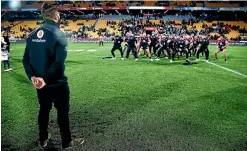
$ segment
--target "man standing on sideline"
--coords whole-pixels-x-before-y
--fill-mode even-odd
[[[102,33],[99,35],[99,41],[100,39],[99,43],[99,46],[103,46],[104,37]]]
[[[8,51],[9,54],[10,50],[10,44],[9,37],[7,32],[5,32],[3,36],[4,40],[6,43],[6,48]]]
[[[27,75],[37,90],[37,93],[40,106],[38,118],[39,132],[39,144],[40,148],[46,148],[51,136],[47,131],[49,120],[49,113],[52,107],[52,102],[57,110],[57,119],[60,130],[62,142],[62,148],[65,149],[80,145],[84,143],[84,140],[81,138],[72,140],[71,137],[69,122],[69,104],[70,94],[69,87],[67,82],[67,78],[64,74],[65,68],[64,62],[66,58],[67,54],[67,40],[64,33],[59,29],[59,25],[60,15],[54,6],[44,3],[42,7],[42,13],[45,23],[30,34],[26,41],[26,47],[25,52],[23,58],[23,64]]]

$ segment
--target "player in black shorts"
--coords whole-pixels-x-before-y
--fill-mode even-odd
[[[158,37],[154,34],[153,33],[150,37],[150,41],[151,41],[149,46],[149,50],[152,55],[152,51],[153,49],[153,54],[156,55],[157,46],[156,46],[158,43]]]
[[[128,40],[128,39],[125,35],[124,40],[124,45],[123,54],[124,54],[128,47],[128,42],[127,44]]]
[[[128,48],[128,43],[127,43],[130,36],[131,34],[132,36],[132,32],[130,30],[129,33],[128,31],[124,37],[124,44],[123,55]]]
[[[187,50],[186,49],[185,41],[184,40],[183,36],[181,36],[177,41],[176,39],[175,46],[175,51],[173,52],[172,59],[174,60],[175,57],[178,52],[183,53],[185,53],[186,57],[186,62],[190,63],[189,60],[189,54]]]
[[[221,35],[217,42],[217,46],[216,50],[215,55],[216,60],[218,60],[218,54],[219,52],[223,52],[225,60],[226,63],[227,61],[226,46],[230,44],[229,43],[223,36],[224,35]]]
[[[170,60],[170,62],[172,62],[171,55],[168,45],[168,39],[169,41],[168,37],[162,36],[162,37],[160,41],[160,45],[159,43],[160,46],[157,53],[157,59],[155,60],[159,61],[160,59],[161,52],[164,51],[162,52],[166,51],[168,55],[168,57]]]
[[[122,46],[121,45],[123,41],[123,38],[120,36],[116,36],[114,39],[114,43],[113,47],[111,51],[113,58],[111,59],[116,59],[114,51],[118,49],[119,50],[121,55],[121,59],[124,60],[123,55]]]
[[[173,35],[171,35],[168,37],[167,46],[168,44],[168,48],[170,52],[170,54],[173,54],[175,50],[175,39]]]
[[[193,40],[192,41],[192,55],[194,56],[196,53],[198,45],[199,45],[200,39],[198,36],[194,36]]]
[[[188,35],[187,34],[185,40],[186,48],[188,51],[190,58],[192,54],[191,48],[190,45],[191,47],[191,37]]]
[[[140,49],[138,53],[138,57],[139,57],[142,50],[144,50],[145,51],[147,56],[149,57],[150,61],[153,61],[152,57],[151,59],[151,54],[149,50],[149,45],[151,41],[150,40],[147,36],[144,35],[141,39],[140,44]]]
[[[199,54],[203,52],[205,52],[206,60],[206,62],[208,62],[209,56],[209,50],[208,49],[209,41],[206,35],[203,35],[201,40],[200,41],[200,42],[197,48],[196,58],[198,59],[196,59],[198,62],[199,58]]]
[[[135,60],[136,62],[138,59],[136,49],[137,41],[134,35],[132,33],[131,36],[129,38],[127,44],[128,42],[128,46],[126,55],[126,59],[130,58],[129,57],[130,51],[132,51],[133,56],[134,54]]]

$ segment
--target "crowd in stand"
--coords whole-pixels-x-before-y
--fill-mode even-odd
[[[151,21],[147,20],[146,20],[145,24],[143,20],[138,20],[134,18],[131,19],[123,20],[119,23],[119,29],[124,31],[128,31],[130,30],[134,32],[136,32],[144,30],[145,27],[154,27],[161,32],[164,30],[164,33],[170,34],[174,33],[176,34],[187,33],[191,32],[195,34],[195,33],[199,32],[200,33],[207,34],[214,33],[218,33],[218,34],[214,34],[210,36],[211,41],[212,40],[216,40],[219,38],[219,34],[229,34],[229,33],[231,30],[235,30],[241,33],[247,33],[246,28],[240,28],[240,26],[231,25],[225,24],[222,22],[217,22],[215,25],[213,22],[212,26],[208,26],[206,23],[205,25],[202,21],[202,28],[204,28],[200,31],[197,30],[195,26],[193,26],[194,22],[189,21],[187,22],[183,20],[182,23],[183,24],[177,24],[173,21],[169,21],[165,22],[162,20],[161,19],[159,24],[152,23]],[[243,40],[240,36],[238,37],[229,39],[232,40]],[[192,27],[189,31],[187,28],[188,25],[192,25]],[[179,25],[182,27],[178,28],[177,29],[177,25]]]
[[[170,6],[187,7],[198,7],[197,3],[201,7],[206,7],[207,5],[207,3],[219,3],[217,4],[224,3],[234,3],[233,1],[228,2],[216,1],[211,2],[201,1],[192,1],[185,3],[181,3],[174,1],[156,1],[154,4],[154,6]],[[111,2],[95,1],[89,1],[91,2],[85,1],[56,1],[55,4],[58,5],[71,4],[72,7],[77,7],[86,6],[88,5],[90,7],[102,7],[106,6],[109,7],[113,7],[117,6],[116,3],[117,2],[109,1]],[[142,6],[146,3],[143,1],[127,1],[127,3],[123,3],[122,6]],[[242,7],[244,6],[244,3],[235,2],[235,3],[239,3],[239,6]],[[86,4],[87,2],[87,5],[85,5]]]
[[[219,21],[216,23],[214,23],[210,26],[209,26],[201,21],[202,25],[202,30],[198,31],[194,25],[194,23],[199,22],[199,20],[191,20],[187,21],[183,20],[181,24],[177,24],[173,21],[168,21],[160,20],[158,24],[150,21],[149,19],[144,21],[144,20],[132,16],[132,18],[130,19],[124,19],[119,22],[119,24],[118,25],[116,21],[107,21],[106,25],[111,28],[115,31],[117,30],[121,31],[122,35],[127,31],[131,30],[131,31],[135,32],[142,31],[147,27],[151,27],[155,28],[159,31],[169,34],[173,33],[178,34],[189,32],[193,32],[194,33],[199,32],[207,34],[214,33],[219,33],[217,34],[212,34],[210,37],[211,40],[215,40],[218,39],[218,35],[221,34],[228,34],[232,30],[238,31],[240,33],[247,33],[247,32],[246,28],[240,28],[240,26],[225,24],[224,23]],[[90,31],[94,31],[93,32],[103,36],[108,37],[115,36],[115,32],[110,32],[107,28],[100,28],[96,31],[94,27],[94,25],[85,25],[82,23],[78,23],[82,27],[77,31],[65,30],[65,33],[69,36],[67,37],[76,38],[88,38],[93,37],[86,32]],[[15,38],[23,38],[27,37],[30,32],[35,29],[25,26],[20,26],[20,30],[23,34],[20,36]],[[8,26],[3,26],[1,27],[2,31],[7,31],[10,33],[14,34],[15,32],[10,29],[10,26],[14,26],[15,25],[12,25]],[[68,26],[68,21],[62,19],[61,24],[61,28],[65,28],[63,27]],[[233,40],[243,40],[246,38],[241,38],[241,36],[238,37],[232,38],[230,39]],[[193,27],[189,31],[187,28],[189,25]],[[37,25],[41,24],[44,22],[38,21],[37,20]]]
[[[176,1],[175,3],[171,1],[163,1],[161,2],[157,2],[156,1],[155,6],[169,6],[173,5],[171,6],[185,7],[195,7],[196,6],[196,2],[192,1],[187,4],[178,4]]]

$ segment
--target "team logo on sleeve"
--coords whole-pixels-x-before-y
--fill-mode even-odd
[[[44,34],[44,31],[43,30],[39,30],[37,33],[37,36],[38,38],[42,38]]]
[[[37,33],[37,35],[38,39],[32,39],[32,42],[43,43],[47,42],[46,41],[46,39],[41,39],[44,35],[44,31],[43,30],[39,30]]]

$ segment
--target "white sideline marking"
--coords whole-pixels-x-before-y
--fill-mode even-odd
[[[216,66],[223,69],[236,74],[247,78],[247,75],[241,73],[230,69],[217,64],[210,62],[205,62],[210,64]]]
[[[247,60],[247,59],[228,59],[231,60],[238,61]]]
[[[86,50],[89,52],[94,52],[98,50],[93,49],[91,50]]]
[[[79,52],[84,52],[82,51],[90,52],[94,52],[98,50],[93,49],[87,50],[83,50],[77,49],[79,50],[68,50],[66,51],[70,51],[74,52],[72,51]]]
[[[68,51],[72,51],[81,52],[85,50],[66,50]]]
[[[85,51],[83,50],[75,50],[73,51],[80,52]]]

